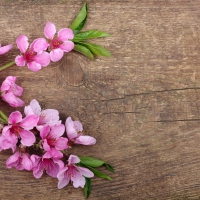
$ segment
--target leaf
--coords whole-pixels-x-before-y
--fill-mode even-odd
[[[75,19],[72,23],[70,27],[70,29],[72,29],[75,35],[76,34],[83,28],[83,27],[86,21],[87,17],[87,3],[85,3],[81,10]]]
[[[84,193],[86,198],[88,198],[91,192],[92,187],[91,183],[91,179],[90,178],[86,178],[85,176],[86,183],[84,187]]]
[[[91,167],[99,167],[105,164],[105,165],[107,168],[109,170],[113,172],[114,172],[114,168],[112,166],[105,162],[96,158],[91,157],[87,156],[82,156],[81,158],[80,156],[81,163],[82,163]]]
[[[4,119],[0,118],[0,122],[4,123],[2,124],[7,124],[7,123]]]
[[[4,121],[8,124],[8,118],[0,109],[0,115]]]
[[[79,163],[83,165],[78,165],[80,166],[84,166],[91,170],[95,175],[101,178],[107,179],[108,180],[112,180],[112,178],[111,178],[107,175],[89,166],[85,164]]]
[[[94,38],[107,37],[111,35],[104,32],[96,30],[90,30],[88,31],[82,32],[75,35],[72,41],[77,42],[77,41],[81,41]]]
[[[92,52],[92,53],[96,55],[109,57],[111,55],[109,51],[107,51],[104,47],[94,44],[86,42],[77,42],[75,43],[86,47]]]
[[[74,49],[72,49],[86,56],[92,60],[94,59],[94,57],[92,53],[87,47],[77,44],[75,44]]]

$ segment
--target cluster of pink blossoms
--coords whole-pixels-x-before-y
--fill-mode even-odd
[[[24,108],[25,117],[23,118],[22,114],[18,111],[12,112],[8,118],[8,124],[3,129],[0,138],[0,150],[12,149],[13,153],[6,161],[7,168],[15,168],[18,170],[24,170],[33,171],[34,178],[40,178],[45,170],[50,177],[58,178],[58,188],[60,189],[66,186],[71,180],[73,183],[74,187],[84,187],[85,183],[85,177],[90,178],[94,176],[93,172],[84,167],[77,166],[76,164],[80,162],[79,157],[67,154],[67,149],[72,147],[73,144],[92,145],[96,144],[96,139],[90,136],[83,135],[83,129],[82,124],[78,121],[73,121],[69,116],[66,121],[64,126],[59,119],[59,114],[57,110],[51,109],[42,110],[38,102],[34,98],[29,105]]]

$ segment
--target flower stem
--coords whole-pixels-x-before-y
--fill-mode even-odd
[[[1,71],[14,65],[15,63],[15,61],[13,61],[9,63],[1,67],[0,66],[0,71]]]
[[[0,115],[4,121],[5,122],[8,124],[8,118],[0,109]]]

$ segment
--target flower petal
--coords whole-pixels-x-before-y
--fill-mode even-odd
[[[43,174],[43,172],[45,168],[45,166],[41,160],[33,169],[33,174],[35,178],[39,179]]]
[[[54,161],[49,160],[48,163],[49,164],[45,166],[47,166],[46,171],[47,174],[52,177],[56,178],[58,173],[60,169],[59,165],[58,164],[53,162]]]
[[[54,36],[56,32],[56,28],[54,24],[50,22],[47,22],[45,28],[44,29],[44,33],[45,37],[49,39],[53,39]]]
[[[40,65],[45,67],[49,65],[50,61],[50,54],[46,52],[43,51],[42,53],[38,54],[34,57],[34,60],[35,62],[40,64]]]
[[[71,154],[69,157],[68,161],[68,165],[75,164],[75,163],[79,163],[80,161],[80,159],[76,156]]]
[[[66,42],[60,45],[59,48],[63,50],[65,52],[71,52],[69,51],[73,50],[74,46],[74,43],[71,41],[66,41]]]
[[[19,55],[17,57],[16,55],[15,61],[16,65],[21,67],[25,66],[26,63],[24,57]]]
[[[24,35],[20,35],[17,39],[16,41],[17,45],[17,46],[23,54],[24,53],[25,53],[29,45],[28,40],[28,38]]]
[[[58,138],[55,142],[54,144],[56,149],[59,150],[63,150],[68,148],[68,144],[67,146],[68,142],[68,139],[66,138],[60,137],[62,138]]]
[[[43,156],[43,158],[52,158],[59,159],[63,157],[63,154],[59,151],[57,149],[51,148],[50,150],[46,152]]]
[[[34,113],[30,105],[29,106],[25,106],[24,108],[24,112],[26,116],[30,115],[34,115]]]
[[[36,72],[40,70],[41,70],[41,65],[38,63],[34,61],[30,62],[27,64],[27,65],[30,70],[34,72]]]
[[[65,126],[62,124],[57,124],[55,125],[51,128],[50,135],[51,138],[56,138],[54,139],[58,138],[63,135],[65,130]]]
[[[36,140],[35,135],[31,132],[27,130],[23,130],[23,128],[20,132],[21,142],[23,145],[28,146],[32,146],[33,144]]]
[[[37,100],[35,99],[33,99],[30,103],[30,105],[32,109],[32,111],[33,111],[35,115],[40,116],[41,112],[41,108]]]
[[[6,162],[7,169],[8,168],[12,168],[13,166],[18,160],[20,156],[20,154],[21,153],[17,152],[15,153],[8,158]]]
[[[72,140],[78,136],[78,134],[74,127],[74,123],[71,118],[72,117],[68,117],[66,120],[65,124],[66,128],[67,135],[70,140]]]
[[[40,133],[40,137],[43,139],[45,139],[49,133],[50,131],[50,127],[49,126],[45,126],[41,129]]]
[[[65,167],[59,171],[57,175],[58,181],[59,179],[58,184],[58,189],[62,189],[64,187],[69,183],[70,179],[71,178],[69,174],[67,173],[66,172],[68,168],[66,167]]]
[[[9,50],[10,52],[11,47],[12,49],[12,44],[7,45],[2,47],[0,47],[0,55],[7,53]]]
[[[49,45],[46,40],[47,39],[41,38],[39,38],[35,40],[33,45],[33,49],[35,52],[39,52],[43,51],[47,49]]]
[[[94,177],[94,173],[88,169],[87,168],[75,166],[75,167],[81,174],[82,175],[86,177],[90,178]]]
[[[74,38],[74,34],[72,30],[69,28],[65,28],[61,29],[58,33],[58,36],[59,40],[63,41],[67,41],[69,39],[73,39]]]
[[[58,48],[57,49],[53,49],[50,53],[50,57],[53,62],[57,62],[58,61],[62,58],[64,54],[63,50],[62,50]]]
[[[6,91],[8,91],[11,87],[14,83],[15,85],[15,82],[17,78],[16,76],[7,76],[5,80],[3,82],[1,86],[1,92]]]
[[[13,94],[14,93],[9,92],[9,93],[2,95],[2,99],[7,102],[10,106],[15,107],[20,107],[24,105],[24,102]]]
[[[27,130],[33,129],[37,124],[37,123],[39,119],[40,118],[36,115],[29,115],[27,116],[21,121],[20,126]]]
[[[92,145],[96,144],[96,139],[94,137],[88,136],[81,136],[77,138],[74,143],[77,144],[88,145]]]
[[[19,111],[15,111],[13,112],[9,115],[8,122],[9,124],[13,124],[18,123],[22,121],[22,115]]]
[[[73,181],[73,185],[75,188],[82,187],[83,188],[85,184],[85,179],[80,173],[75,170],[74,171],[73,176],[71,176],[71,180]]]
[[[51,149],[46,139],[44,139],[43,142],[43,149],[46,151],[50,151]]]
[[[32,170],[32,163],[30,159],[27,154],[28,153],[24,153],[22,160],[22,163],[21,163],[24,168],[25,169],[29,171]]]

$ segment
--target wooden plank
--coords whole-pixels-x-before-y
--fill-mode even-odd
[[[102,44],[112,53],[112,57],[108,58],[98,57],[94,62],[73,51],[66,55],[60,62],[54,63],[37,73],[33,73],[26,68],[21,68],[16,66],[1,72],[0,83],[9,75],[19,76],[18,83],[24,87],[23,98],[27,105],[34,97],[46,108],[53,108],[59,110],[63,122],[68,115],[80,119],[84,124],[86,133],[97,138],[97,144],[92,147],[82,147],[78,146],[69,151],[73,154],[95,156],[108,162],[115,167],[115,173],[107,172],[115,180],[111,182],[97,178],[92,180],[93,188],[90,200],[127,200],[196,199],[200,198],[200,162],[199,145],[200,121],[199,113],[200,105],[200,43],[199,38],[200,4],[198,0],[190,1],[186,0],[174,1],[152,0],[153,1],[139,0],[113,1],[107,0],[97,1],[89,0],[89,16],[84,30],[97,29],[110,33],[112,37],[95,40],[97,44]],[[69,26],[83,4],[81,0],[45,1],[0,1],[0,31],[2,44],[14,43],[18,35],[23,33],[28,36],[31,41],[38,37],[42,37],[44,25],[48,21],[55,23],[58,29]],[[82,188],[76,189],[71,186],[61,190],[57,190],[57,180],[45,175],[37,181],[30,172],[20,172],[13,169],[6,169],[5,162],[11,151],[1,152],[0,161],[0,199],[10,200],[14,198],[19,200],[28,199],[84,199]],[[0,57],[2,64],[12,61],[19,52],[15,46],[11,52]],[[0,101],[0,108],[7,114],[16,109],[12,109],[4,102]]]

